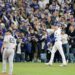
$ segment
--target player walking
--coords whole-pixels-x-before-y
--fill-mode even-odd
[[[62,46],[62,42],[61,39],[62,41],[61,34],[61,28],[60,28],[58,23],[56,24],[55,24],[54,28],[54,32],[55,42],[51,52],[51,58],[49,62],[47,63],[46,64],[46,65],[50,65],[50,67],[53,63],[55,52],[58,50],[62,58],[63,64],[59,66],[66,66],[67,64],[63,50]]]
[[[2,48],[3,60],[3,68],[2,73],[5,74],[6,72],[6,64],[8,58],[9,66],[9,75],[12,75],[13,69],[13,60],[16,46],[16,40],[12,35],[11,31],[8,30],[5,35]]]

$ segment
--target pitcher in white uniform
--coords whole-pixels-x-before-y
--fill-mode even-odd
[[[13,69],[13,62],[14,56],[16,45],[16,40],[12,35],[11,31],[8,30],[5,35],[3,43],[2,50],[1,49],[3,56],[3,66],[2,73],[5,74],[6,72],[6,66],[7,60],[8,58],[9,66],[9,75],[12,75]]]
[[[62,58],[63,64],[59,66],[66,66],[67,65],[65,57],[62,46],[62,42],[61,39],[62,41],[61,34],[61,27],[60,29],[59,24],[56,24],[54,28],[54,32],[55,42],[51,52],[51,58],[49,62],[45,64],[48,65],[52,65],[53,63],[55,52],[58,50]]]

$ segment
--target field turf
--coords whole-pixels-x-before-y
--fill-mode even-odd
[[[70,64],[66,67],[59,67],[60,64],[54,64],[54,65],[50,67],[51,66],[47,66],[43,63],[15,63],[14,66],[14,71],[13,75],[75,75],[75,64]],[[0,63],[0,75],[3,75],[1,73],[2,67],[2,63]],[[7,73],[6,75],[8,75]],[[8,70],[8,69],[7,68],[7,70]]]

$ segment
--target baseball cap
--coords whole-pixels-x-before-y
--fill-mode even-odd
[[[61,23],[57,21],[54,23],[54,26],[59,26],[60,28],[61,24]]]

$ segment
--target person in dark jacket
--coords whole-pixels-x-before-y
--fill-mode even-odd
[[[71,62],[74,62],[74,59],[75,59],[75,28],[74,25],[72,25],[69,27],[69,32],[68,32],[68,35],[69,35],[70,54],[71,53],[71,57],[73,57],[70,59],[71,60]],[[73,59],[72,59],[73,58]]]

